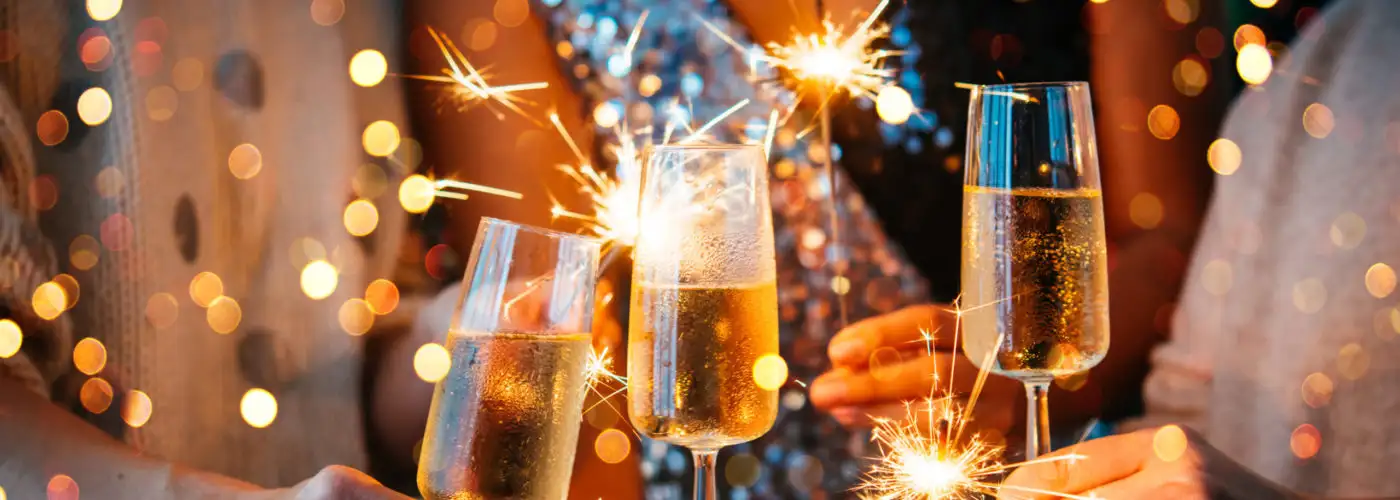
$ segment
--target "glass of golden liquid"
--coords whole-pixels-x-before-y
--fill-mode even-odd
[[[970,105],[964,201],[962,268],[962,346],[969,359],[998,374],[1022,381],[1028,396],[1027,459],[1051,452],[1048,400],[1049,386],[1054,379],[1087,371],[1102,361],[1109,347],[1108,282],[1104,219],[1094,128],[1088,84],[1083,82],[995,85],[974,87]]]
[[[456,310],[445,343],[452,364],[447,374],[436,386],[419,461],[418,486],[425,499],[565,499],[568,490],[587,383],[586,367],[591,349],[591,328],[600,242],[590,238],[487,218],[479,226]]]
[[[778,357],[778,324],[775,257],[766,161],[759,147],[742,145],[670,145],[653,148],[644,172],[640,206],[640,233],[634,252],[634,268],[628,340],[629,414],[633,427],[650,438],[691,449],[695,462],[695,499],[713,499],[716,493],[715,462],[719,448],[756,439],[770,429],[777,416],[778,396],[776,390],[759,386],[754,373]]]

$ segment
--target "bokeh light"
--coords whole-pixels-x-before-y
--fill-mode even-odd
[[[254,388],[247,391],[243,396],[240,402],[240,413],[245,422],[253,428],[265,428],[274,422],[278,412],[278,405],[275,397],[269,391],[259,388]]]
[[[195,90],[202,84],[204,77],[204,66],[198,58],[188,57],[178,61],[173,67],[171,71],[172,82],[175,88],[181,91],[189,92]]]
[[[1327,375],[1320,372],[1314,372],[1306,377],[1303,382],[1301,388],[1302,399],[1307,406],[1314,408],[1321,408],[1329,403],[1333,393],[1334,387],[1334,383]]]
[[[379,214],[374,204],[366,200],[361,199],[353,201],[346,206],[343,215],[343,225],[351,235],[359,237],[368,235],[374,231],[379,221]]]
[[[195,303],[201,307],[209,307],[214,300],[223,295],[224,289],[221,279],[215,273],[206,271],[199,273],[193,278],[189,287],[189,292],[190,296]]]
[[[100,243],[96,239],[91,236],[85,234],[75,237],[69,246],[69,259],[70,263],[75,269],[83,271],[90,270],[98,264],[101,251]]]
[[[477,18],[468,22],[464,27],[462,33],[462,38],[467,40],[467,44],[470,50],[479,52],[488,50],[495,42],[497,38],[499,30],[496,23],[488,19],[482,18]]]
[[[1273,67],[1272,55],[1261,45],[1250,44],[1240,49],[1236,63],[1237,72],[1246,83],[1253,85],[1259,85],[1264,83],[1272,73]]]
[[[173,118],[179,107],[179,99],[177,91],[173,88],[169,86],[162,85],[151,88],[147,93],[145,101],[147,114],[151,120],[159,122],[166,121]]]
[[[0,359],[4,359],[12,357],[19,352],[23,342],[23,332],[17,323],[10,319],[0,319]]]
[[[724,477],[731,487],[745,488],[750,487],[757,483],[761,476],[761,464],[757,457],[748,453],[740,453],[731,457],[726,461],[724,469]]]
[[[358,336],[366,333],[373,327],[375,315],[365,300],[358,298],[351,298],[342,304],[338,312],[338,320],[341,327],[348,334]]]
[[[1211,168],[1218,174],[1228,176],[1236,172],[1242,163],[1242,152],[1238,145],[1229,139],[1220,138],[1211,143],[1208,149],[1208,162]]]
[[[450,355],[442,345],[435,343],[427,343],[420,347],[414,354],[413,365],[415,372],[420,379],[426,382],[435,383],[444,378],[450,370],[451,364]]]
[[[650,97],[660,90],[663,83],[662,79],[658,76],[654,74],[648,74],[640,79],[638,86],[639,93],[645,97]]]
[[[1293,305],[1300,311],[1307,314],[1315,313],[1321,310],[1325,305],[1327,298],[1327,291],[1325,285],[1319,280],[1315,278],[1309,278],[1300,281],[1293,286],[1292,293]]]
[[[878,93],[876,100],[876,108],[878,116],[885,122],[892,125],[898,125],[906,123],[915,110],[914,104],[909,93],[901,87],[895,86],[887,86]]]
[[[398,195],[401,206],[410,213],[424,213],[431,207],[435,197],[435,191],[434,184],[424,176],[415,174],[404,179],[399,188]]]
[[[220,334],[227,334],[236,330],[241,320],[241,307],[235,299],[227,296],[220,296],[210,303],[206,312],[206,321],[212,330]]]
[[[762,355],[755,361],[753,369],[753,377],[759,388],[770,391],[776,390],[786,383],[788,375],[788,368],[784,359],[777,354],[770,353]]]
[[[903,361],[903,357],[897,349],[889,346],[883,346],[872,351],[868,358],[869,374],[878,382],[890,382],[899,374],[898,370]]]
[[[1159,226],[1164,216],[1163,206],[1159,198],[1152,193],[1142,192],[1134,196],[1130,202],[1129,211],[1130,219],[1134,225],[1144,229],[1152,229]]]
[[[86,8],[89,15],[94,21],[106,21],[115,17],[120,11],[123,5],[122,0],[86,0]]]
[[[53,176],[49,174],[43,174],[33,178],[29,186],[29,193],[33,206],[39,210],[44,211],[54,208],[58,201],[58,189]]]
[[[121,195],[126,186],[126,178],[122,171],[115,166],[107,166],[98,173],[95,180],[96,188],[99,195],[105,198],[115,198]]]
[[[1153,136],[1162,140],[1170,140],[1178,133],[1180,125],[1180,118],[1175,109],[1170,106],[1164,104],[1153,107],[1148,115],[1148,127]]]
[[[122,251],[129,248],[134,234],[134,228],[130,219],[122,213],[113,213],[100,224],[99,231],[99,239],[106,249],[112,251]]]
[[[1243,50],[1247,45],[1257,45],[1263,47],[1267,45],[1268,41],[1262,29],[1257,26],[1250,24],[1243,24],[1238,27],[1234,33],[1232,41],[1234,49],[1238,52]]]
[[[343,0],[312,0],[310,7],[310,15],[314,23],[323,26],[331,26],[340,21],[345,12],[345,5]]]
[[[1344,345],[1339,351],[1337,359],[1337,369],[1340,375],[1349,380],[1358,380],[1364,376],[1370,367],[1370,356],[1360,344],[1355,342]]]
[[[76,278],[68,274],[59,274],[54,277],[52,281],[60,286],[64,291],[66,302],[64,308],[66,310],[70,310],[75,306],[79,299],[80,295],[80,286]]]
[[[88,375],[95,375],[104,369],[107,359],[107,351],[105,347],[99,340],[89,337],[78,341],[73,350],[72,358],[75,366],[79,372]]]
[[[104,123],[111,115],[113,104],[110,94],[104,89],[100,87],[92,87],[82,93],[77,102],[77,112],[80,119],[89,126],[94,126]]]
[[[529,16],[530,12],[528,0],[495,0],[493,15],[494,19],[503,26],[507,28],[512,28],[522,25]]]
[[[78,43],[80,48],[79,53],[80,59],[89,71],[100,72],[110,67],[112,60],[113,46],[109,37],[99,28],[94,27],[84,31],[79,37]]]
[[[594,109],[592,115],[595,126],[602,128],[609,129],[616,125],[621,118],[619,110],[615,106],[608,102],[604,102],[597,105]]]
[[[109,382],[99,377],[93,377],[84,382],[79,391],[79,400],[83,407],[88,411],[94,414],[100,414],[105,412],[110,406],[114,398],[113,389]]]
[[[54,146],[62,142],[67,136],[69,129],[69,125],[67,117],[60,111],[56,110],[50,110],[43,113],[38,120],[35,128],[36,134],[43,145]]]
[[[38,286],[32,296],[32,307],[38,316],[46,320],[54,320],[66,310],[67,299],[62,287],[56,283],[49,281]]]
[[[1155,432],[1153,440],[1153,449],[1157,457],[1164,462],[1172,462],[1181,458],[1184,454],[1188,447],[1187,437],[1182,429],[1175,425],[1167,425],[1160,428]]]
[[[161,292],[151,295],[148,299],[145,309],[145,317],[150,325],[158,329],[163,329],[173,325],[178,318],[179,308],[178,302],[174,296],[168,293]]]
[[[47,500],[79,500],[79,487],[75,480],[68,476],[63,474],[57,474],[51,478],[46,487]]]
[[[1214,27],[1208,26],[1201,28],[1197,34],[1195,40],[1195,46],[1198,52],[1204,57],[1210,59],[1214,59],[1218,57],[1223,53],[1224,47],[1224,37],[1222,33]]]
[[[123,405],[121,409],[121,416],[124,422],[131,428],[139,428],[143,426],[148,422],[152,415],[153,409],[153,404],[149,396],[145,393],[139,390],[130,390],[127,394],[123,401]]]
[[[1357,247],[1364,239],[1367,232],[1366,222],[1358,215],[1352,212],[1346,212],[1335,218],[1329,229],[1329,237],[1333,244],[1342,249],[1352,249]]]
[[[1320,139],[1327,137],[1331,133],[1334,128],[1335,124],[1334,116],[1329,107],[1316,102],[1307,106],[1304,111],[1302,119],[1304,128],[1310,136]]]
[[[608,464],[617,464],[626,459],[631,449],[631,442],[628,436],[619,430],[612,427],[601,432],[595,439],[594,448],[596,454],[601,461]]]
[[[380,52],[373,49],[365,49],[356,53],[352,58],[349,65],[349,71],[352,81],[361,87],[374,87],[384,80],[388,70],[386,57]]]
[[[262,167],[262,156],[259,149],[252,144],[245,143],[237,146],[231,151],[228,159],[228,163],[230,171],[236,178],[245,180],[256,176],[260,171]]]
[[[1290,438],[1290,448],[1295,456],[1300,459],[1309,459],[1315,456],[1321,448],[1321,435],[1318,429],[1314,426],[1310,424],[1302,424],[1293,431]]]
[[[362,137],[362,146],[369,155],[380,157],[386,157],[392,154],[398,147],[401,141],[400,133],[396,125],[386,120],[380,120],[371,123],[365,128]]]
[[[306,296],[315,300],[319,300],[329,297],[336,289],[338,282],[338,270],[326,260],[314,260],[306,265],[302,270],[300,277],[301,288]]]
[[[1176,23],[1180,25],[1185,25],[1195,21],[1199,13],[1199,0],[1164,0],[1163,5],[1168,17]]]
[[[385,315],[390,313],[396,309],[400,299],[400,295],[399,291],[394,283],[386,279],[376,279],[367,286],[365,294],[365,301],[373,313],[379,315]]]
[[[1174,86],[1179,93],[1188,96],[1196,96],[1201,94],[1209,82],[1208,66],[1195,56],[1189,56],[1175,65],[1172,72]]]
[[[352,189],[358,197],[365,199],[372,199],[377,197],[385,191],[388,181],[383,169],[377,165],[372,163],[365,163],[358,168],[352,180]]]
[[[1376,298],[1385,298],[1393,292],[1396,286],[1396,275],[1393,269],[1385,263],[1374,263],[1366,272],[1364,281],[1366,288],[1370,294]]]
[[[1260,8],[1267,9],[1272,7],[1277,4],[1278,0],[1250,0],[1252,4]]]

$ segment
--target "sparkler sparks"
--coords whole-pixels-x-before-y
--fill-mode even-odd
[[[472,65],[450,39],[436,29],[428,27],[428,31],[442,53],[449,67],[442,70],[443,75],[404,75],[404,78],[451,84],[451,96],[457,100],[463,109],[478,103],[494,103],[518,114],[526,116],[518,104],[526,101],[514,94],[523,91],[549,88],[546,82],[533,82],[504,85],[493,85],[488,82],[488,75],[485,68],[478,68]],[[504,113],[492,107],[492,112],[499,118],[504,118]]]
[[[967,433],[973,410],[989,373],[992,350],[979,366],[977,378],[965,404],[959,402],[957,396],[928,397],[918,404],[906,402],[906,415],[902,420],[876,418],[871,438],[882,454],[855,489],[861,498],[882,500],[917,499],[977,500],[986,495],[1017,493],[1054,496],[1075,500],[1088,500],[1088,497],[1021,487],[1002,485],[1000,480],[1003,473],[1024,465],[1061,461],[1072,463],[1085,457],[1075,454],[1046,457],[1015,463],[1002,463],[1003,446]],[[955,315],[954,345],[961,330],[963,310],[955,300],[951,312]],[[933,355],[933,332],[921,330],[921,338],[915,341],[925,343],[928,355]],[[935,391],[939,384],[935,374]]]

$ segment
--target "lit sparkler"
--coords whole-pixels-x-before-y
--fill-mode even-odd
[[[526,116],[518,103],[526,102],[515,94],[520,91],[546,89],[549,85],[544,82],[533,82],[505,85],[493,85],[488,82],[488,75],[484,68],[478,68],[471,64],[450,39],[436,29],[428,27],[428,31],[442,53],[449,67],[442,70],[443,75],[403,75],[406,78],[450,84],[453,97],[465,108],[478,103],[495,103],[522,116]],[[492,107],[492,112],[499,118],[504,118],[504,113]]]
[[[914,402],[906,403],[906,416],[900,420],[876,418],[871,438],[882,455],[856,488],[861,498],[884,500],[903,499],[977,500],[986,495],[1017,493],[1048,495],[1075,500],[1087,500],[1091,497],[1000,484],[1002,474],[1015,468],[1031,464],[1063,461],[1071,464],[1085,457],[1075,454],[1045,457],[1016,463],[1002,463],[1003,446],[967,432],[974,408],[984,386],[995,351],[991,351],[979,366],[976,380],[965,404],[959,402],[957,396],[927,397],[921,402],[922,410]],[[955,315],[954,345],[960,330],[963,310],[955,302],[951,312]],[[933,333],[923,329],[920,341],[924,342],[929,355],[933,355]],[[949,371],[950,385],[954,374]]]

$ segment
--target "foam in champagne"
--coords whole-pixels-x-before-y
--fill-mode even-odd
[[[445,345],[453,360],[449,373],[436,387],[420,458],[418,481],[421,492],[427,500],[524,499],[560,500],[566,497],[579,430],[586,382],[585,368],[591,347],[589,334],[552,334],[451,332]]]
[[[1106,254],[1101,196],[1099,190],[1009,189],[966,187],[964,197],[965,211],[963,237],[962,299],[963,347],[970,359],[979,364],[995,349],[990,368],[1001,374],[1025,380],[1069,375],[1087,370],[1101,361],[1109,346]]]
[[[778,320],[775,282],[770,281],[756,285],[724,286],[656,285],[640,283],[633,286],[628,358],[630,418],[635,428],[649,437],[696,450],[712,450],[753,440],[767,432],[777,417],[778,391],[759,388],[754,377],[754,364],[761,356],[778,353]]]

